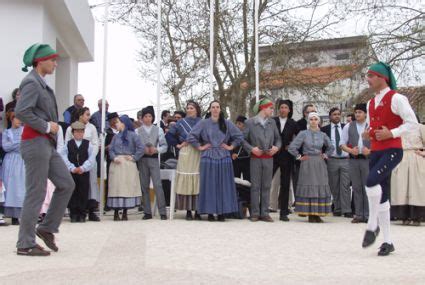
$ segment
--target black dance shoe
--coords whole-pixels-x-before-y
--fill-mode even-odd
[[[388,256],[392,251],[393,253],[395,249],[393,244],[383,243],[380,248],[378,254],[378,256]]]
[[[363,241],[362,246],[364,248],[368,247],[374,243],[380,231],[379,227],[376,227],[378,228],[374,231],[366,230]]]

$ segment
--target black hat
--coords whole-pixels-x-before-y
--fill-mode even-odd
[[[248,119],[244,116],[240,115],[236,118],[236,122],[240,122],[243,123]]]
[[[293,102],[291,100],[287,99],[280,99],[279,101],[278,99],[277,109],[279,109],[282,104],[284,104],[288,106],[290,110],[289,115],[288,113],[288,118],[292,118],[293,112]]]
[[[109,121],[120,116],[118,114],[117,112],[111,112],[113,113],[109,113],[107,117],[108,122]]]
[[[367,113],[367,105],[364,103],[360,103],[356,105],[354,109],[354,111],[359,110],[363,111],[363,112]]]
[[[153,123],[155,120],[155,114],[153,106],[148,106],[144,108],[141,111],[141,115],[142,119],[146,114],[151,114],[153,118],[152,121]]]

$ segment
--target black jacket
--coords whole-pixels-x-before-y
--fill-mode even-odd
[[[279,117],[274,117],[274,119],[280,135],[281,136],[282,146],[278,153],[274,156],[275,162],[277,162],[282,160],[289,161],[287,160],[292,161],[293,160],[293,156],[287,151],[287,148],[292,141],[298,133],[299,131],[297,124],[293,119],[289,118],[288,118],[284,128],[282,132],[280,131],[281,127]]]

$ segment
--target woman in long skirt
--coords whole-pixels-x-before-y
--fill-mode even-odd
[[[177,166],[175,182],[176,196],[176,210],[186,210],[186,220],[193,220],[192,211],[195,211],[195,219],[200,221],[201,217],[197,212],[197,202],[199,191],[200,151],[187,142],[188,137],[193,128],[201,119],[201,110],[198,104],[193,101],[188,101],[186,108],[186,117],[178,121],[175,125],[171,127],[166,136],[168,142],[179,149],[179,157]]]
[[[403,157],[399,165],[393,170],[391,178],[391,215],[397,219],[402,220],[404,226],[411,224],[415,226],[420,226],[421,220],[425,219],[425,152],[423,151],[425,147],[425,125],[419,125],[417,129],[413,129],[404,135],[402,135]]]
[[[20,151],[21,136],[22,134],[23,128],[20,121],[12,113],[11,117],[12,121],[12,126],[3,133],[2,140],[2,146],[6,154],[3,161],[3,169],[2,176],[5,190],[5,210],[4,212],[5,216],[12,218],[12,225],[19,225],[19,220],[25,195],[25,169],[24,162],[21,156]]]
[[[74,120],[77,120],[85,125],[84,137],[83,138],[89,141],[93,147],[93,152],[97,155],[99,148],[99,139],[96,128],[94,125],[89,122],[90,118],[90,111],[88,107],[84,107],[78,110],[74,115],[73,113]],[[88,207],[89,214],[88,217],[89,221],[100,221],[99,217],[95,213],[96,208],[98,207],[98,203],[100,200],[100,194],[98,189],[97,178],[97,164],[94,164],[93,168],[90,171],[90,187]],[[65,138],[65,146],[67,145],[68,141],[72,139],[72,130],[69,126],[66,131]]]
[[[198,200],[198,212],[201,214],[208,214],[208,221],[215,221],[214,214],[218,214],[218,221],[225,221],[224,214],[238,211],[236,190],[231,155],[230,151],[241,143],[243,139],[243,135],[237,127],[231,122],[224,119],[224,114],[221,110],[219,101],[213,101],[210,105],[208,118],[201,121],[193,128],[187,141],[201,152],[200,181],[200,192]]]
[[[296,207],[295,211],[301,216],[307,216],[310,223],[320,223],[324,221],[319,217],[328,215],[331,211],[331,194],[328,182],[328,175],[325,160],[334,151],[334,147],[325,133],[321,132],[319,127],[320,119],[319,115],[315,112],[311,112],[308,117],[309,129],[300,132],[290,145],[288,150],[297,160],[301,161],[299,176],[296,192]],[[299,150],[302,146],[303,151],[303,155],[300,155]],[[322,152],[323,147],[326,147],[326,153]]]
[[[116,129],[120,132],[113,137],[109,150],[109,155],[112,161],[109,170],[109,184],[107,204],[109,208],[114,209],[114,221],[124,220],[128,220],[127,214],[127,210],[136,207],[140,205],[141,195],[141,188],[139,174],[136,163],[142,156],[144,152],[144,147],[139,136],[135,132],[131,120],[126,116],[122,116],[116,124]],[[122,218],[119,215],[119,210],[123,210]]]

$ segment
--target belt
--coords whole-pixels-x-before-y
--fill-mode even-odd
[[[348,159],[348,157],[331,157],[329,158],[336,159]]]
[[[152,155],[148,155],[146,154],[141,157],[146,158],[158,158],[158,153],[156,153]]]
[[[356,156],[350,155],[350,159],[368,159],[368,157],[364,156],[366,155],[360,154]]]

